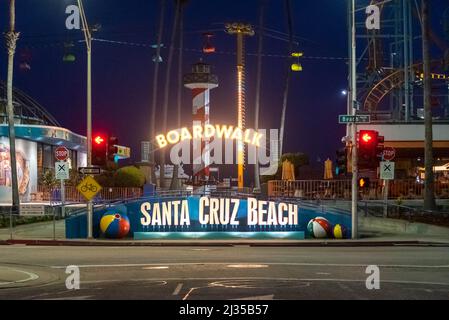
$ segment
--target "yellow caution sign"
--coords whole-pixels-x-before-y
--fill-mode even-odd
[[[91,200],[100,192],[102,188],[96,181],[93,177],[89,176],[87,176],[87,177],[83,179],[77,187],[77,190],[89,201]]]

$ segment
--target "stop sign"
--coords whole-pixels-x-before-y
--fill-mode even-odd
[[[55,158],[59,161],[64,161],[68,159],[69,155],[69,151],[66,147],[62,146],[61,146],[55,149]]]
[[[395,158],[396,152],[394,148],[390,147],[385,147],[383,151],[383,159],[387,161],[391,161]]]

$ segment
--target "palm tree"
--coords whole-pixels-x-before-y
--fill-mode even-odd
[[[434,192],[434,180],[433,167],[434,163],[433,154],[433,129],[431,103],[431,92],[430,61],[429,38],[429,6],[430,4],[428,0],[422,0],[422,39],[423,53],[424,93],[425,135],[425,180],[424,203],[424,208],[427,210],[433,210],[436,206]]]
[[[258,131],[259,127],[260,100],[261,94],[261,88],[262,66],[262,61],[263,39],[264,17],[265,11],[266,1],[262,1],[260,5],[259,20],[258,50],[257,57],[256,95],[255,106],[255,121],[254,130]],[[254,181],[254,188],[260,190],[260,171],[258,159],[258,152],[256,152],[255,162]]]
[[[151,118],[150,129],[150,139],[154,139],[156,132],[156,119],[157,101],[158,85],[160,56],[161,52],[162,41],[164,21],[164,16],[165,10],[166,0],[161,0],[159,28],[157,38],[157,43],[155,65],[153,77],[152,102]],[[155,159],[154,154],[154,150],[150,150],[150,161],[152,166],[151,175],[151,179],[153,183],[156,183],[156,179],[154,169]]]
[[[162,121],[162,128],[164,133],[167,129],[167,124],[168,116],[170,85],[171,73],[171,69],[173,60],[174,50],[175,49],[174,45],[178,26],[180,9],[181,4],[181,0],[176,0],[175,16],[173,22],[168,55],[166,72],[164,92],[163,114]],[[166,188],[165,179],[165,150],[161,150],[160,167],[160,188]]]
[[[181,0],[180,6],[178,8],[179,12],[178,33],[179,46],[178,61],[178,78],[177,107],[177,128],[181,127],[182,98],[183,82],[183,61],[184,39],[184,7],[188,0]],[[174,166],[173,174],[170,186],[170,190],[175,190],[179,188],[178,174],[179,172],[179,165]]]
[[[287,71],[284,90],[283,99],[283,104],[281,117],[281,121],[279,139],[279,155],[281,156],[283,151],[284,133],[285,128],[285,124],[286,112],[288,104],[289,89],[291,76],[291,68],[289,67]],[[291,6],[291,0],[285,0],[285,4],[287,16],[288,29],[289,35],[289,55],[293,50],[293,26]]]
[[[10,152],[10,156],[12,196],[12,201],[13,205],[12,210],[19,214],[20,206],[20,201],[18,188],[17,167],[16,157],[15,138],[14,118],[13,95],[13,75],[14,57],[16,48],[16,44],[20,34],[15,31],[15,0],[10,0],[10,26],[9,30],[6,34],[6,39],[8,55],[7,87],[7,110],[9,133]]]

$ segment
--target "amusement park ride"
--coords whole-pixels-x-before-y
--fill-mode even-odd
[[[358,28],[356,37],[358,42],[358,47],[363,47],[364,51],[359,51],[357,74],[357,83],[359,89],[357,93],[361,113],[369,113],[374,121],[385,122],[412,122],[420,119],[419,114],[422,107],[422,83],[420,75],[423,71],[423,63],[419,59],[420,41],[420,15],[417,2],[406,0],[372,0],[368,1],[357,1],[358,6],[377,5],[381,12],[381,29],[364,31],[362,28]],[[448,102],[449,83],[448,79],[449,73],[449,8],[444,14],[441,20],[444,25],[446,39],[440,39],[436,33],[431,30],[430,37],[433,42],[440,50],[441,56],[436,58],[432,61],[433,81],[433,101],[434,107],[440,107],[439,119],[449,120],[449,100]],[[362,20],[356,22],[357,27],[363,25]],[[355,17],[362,19],[364,15],[359,15]],[[442,98],[446,98],[445,102]]]
[[[371,116],[371,123],[359,125],[359,130],[375,130],[385,135],[385,147],[395,147],[399,155],[403,154],[410,158],[418,158],[422,153],[424,147],[423,96],[423,83],[422,79],[423,69],[421,38],[421,15],[419,1],[399,0],[386,1],[382,0],[357,1],[356,18],[357,63],[357,99],[358,109],[357,114]],[[429,35],[432,42],[432,47],[439,50],[432,50],[431,72],[432,84],[432,104],[434,119],[433,123],[434,131],[434,156],[439,157],[448,157],[449,139],[449,132],[447,128],[449,121],[449,7],[439,20],[443,25],[445,40],[438,33],[431,30]],[[364,20],[366,19],[363,8],[369,5],[375,5],[379,7],[381,20],[379,30],[366,30]],[[348,20],[351,14],[348,9]]]

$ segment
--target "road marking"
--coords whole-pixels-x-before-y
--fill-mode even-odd
[[[321,282],[358,282],[365,283],[367,279],[346,279],[328,278],[330,279],[322,278],[286,278],[264,277],[238,277],[234,278],[232,277],[224,278],[219,277],[209,278],[191,277],[189,278],[149,278],[122,280],[124,279],[107,279],[103,280],[83,281],[84,284],[106,283],[111,282],[138,282],[149,281],[160,282],[160,285],[165,285],[169,281],[213,281],[242,280],[256,280],[279,281],[283,281],[314,282],[312,281]],[[449,286],[449,283],[437,282],[416,281],[398,280],[381,280],[381,283],[406,284],[433,285],[445,286]]]
[[[88,300],[94,296],[73,296],[71,297],[56,298],[52,298],[40,299],[41,300],[48,300],[52,301],[65,300]]]
[[[172,294],[173,295],[178,295],[180,292],[183,286],[183,283],[179,283]]]
[[[337,264],[333,263],[329,264],[323,263],[293,263],[271,262],[202,262],[196,262],[174,263],[161,263],[148,263],[126,264],[102,264],[80,265],[76,265],[80,268],[110,268],[108,267],[117,268],[142,267],[149,266],[185,266],[208,265],[224,265],[249,263],[258,264],[271,265],[276,266],[278,265],[283,266],[326,267],[361,267],[366,268],[370,263],[362,264]],[[382,265],[378,265],[379,268],[427,268],[434,269],[445,268],[449,268],[449,265]],[[67,266],[50,266],[50,268],[59,269],[65,269]]]
[[[268,268],[268,265],[256,264],[230,264],[232,265],[227,265],[228,268],[234,268],[249,269],[264,268]]]
[[[240,298],[234,299],[230,299],[233,300],[274,300],[274,294],[270,294],[272,295],[265,295],[249,297]]]
[[[198,287],[196,288],[191,288],[187,293],[182,299],[183,300],[187,300],[191,293],[195,290],[199,289]]]
[[[27,278],[14,281],[0,282],[0,285],[3,286],[14,284],[23,283],[30,281],[33,281],[39,279],[39,277],[37,274],[21,270],[7,267],[1,266],[0,267],[1,268],[11,270],[11,271],[24,274],[27,275]]]
[[[141,269],[146,270],[158,270],[169,269],[169,267],[167,266],[153,266],[149,267],[144,267]]]
[[[331,273],[321,272],[317,272],[316,275],[331,275]]]

